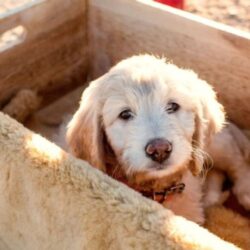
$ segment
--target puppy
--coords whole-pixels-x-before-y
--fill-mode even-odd
[[[250,210],[250,186],[249,182],[250,176],[250,141],[238,127],[232,123],[228,123],[223,129],[222,131],[212,138],[211,142],[206,146],[206,150],[212,158],[213,162],[215,168],[209,173],[206,182],[207,189],[205,195],[204,201],[206,206],[210,206],[216,204],[220,204],[224,202],[227,198],[229,194],[229,191],[222,192],[222,188],[225,177],[225,173],[230,179],[233,183],[233,187],[232,191],[235,195],[237,197],[238,201],[246,210]]]
[[[88,161],[94,166],[145,195],[161,203],[175,213],[200,224],[204,222],[202,198],[202,179],[199,177],[203,168],[204,155],[203,151],[205,146],[211,139],[213,135],[222,129],[225,117],[222,105],[217,101],[215,92],[206,82],[198,78],[193,71],[181,69],[174,65],[150,55],[140,55],[122,61],[115,66],[107,73],[91,83],[89,87],[84,91],[79,108],[68,125],[67,140],[72,152],[75,156]]]

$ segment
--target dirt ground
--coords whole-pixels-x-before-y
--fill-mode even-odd
[[[34,0],[0,0],[0,15],[7,11],[14,9],[12,8],[17,8],[24,4],[29,3],[27,2],[31,2]]]
[[[186,4],[185,9],[190,12],[207,18],[227,24],[245,31],[250,31],[250,0],[186,0]]]
[[[186,11],[214,20],[221,22],[246,31],[250,31],[250,0],[185,0],[185,7]],[[0,15],[6,11],[20,6],[28,2],[35,1],[33,0],[0,0]]]

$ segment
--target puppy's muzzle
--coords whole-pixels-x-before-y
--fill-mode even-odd
[[[152,159],[154,161],[159,162],[157,163],[162,163],[167,159],[168,159],[171,153],[172,149],[172,145],[168,140],[160,138],[158,138],[150,141],[149,142],[146,146],[145,149],[146,155]]]

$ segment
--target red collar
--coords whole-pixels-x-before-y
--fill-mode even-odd
[[[160,203],[162,203],[166,201],[170,201],[173,197],[174,194],[180,194],[184,191],[185,187],[185,185],[186,184],[182,183],[175,184],[164,189],[165,190],[156,191],[152,189],[152,190],[145,191],[147,190],[140,190],[140,189],[130,185],[127,183],[123,181],[123,183],[127,185],[131,188],[140,193],[145,197],[149,198]]]
[[[174,194],[179,194],[183,192],[185,188],[185,184],[184,183],[180,183],[174,184],[166,188],[160,189],[157,188],[156,190],[152,188],[152,189],[145,190],[144,191],[142,186],[137,186],[139,185],[129,183],[129,182],[126,177],[125,179],[123,174],[119,176],[118,175],[115,179],[123,183],[136,191],[140,193],[144,196],[160,203],[171,200],[172,199]]]
[[[185,184],[183,183],[178,183],[180,184],[173,185],[161,191],[153,191],[155,190],[147,191],[143,191],[140,193],[144,196],[160,203],[163,203],[164,201],[168,201],[172,198],[174,194],[182,193],[183,192],[185,188]]]

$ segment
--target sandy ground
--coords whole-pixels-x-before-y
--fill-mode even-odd
[[[211,19],[221,22],[246,31],[250,31],[250,0],[185,0],[186,10],[192,13]],[[0,0],[0,15],[6,11],[21,6],[21,5],[34,0]]]
[[[190,12],[210,19],[221,22],[223,23],[249,32],[250,30],[250,0],[186,0],[186,10]]]
[[[14,8],[20,7],[20,6],[24,4],[33,1],[31,0],[0,0],[0,15],[5,12]]]

